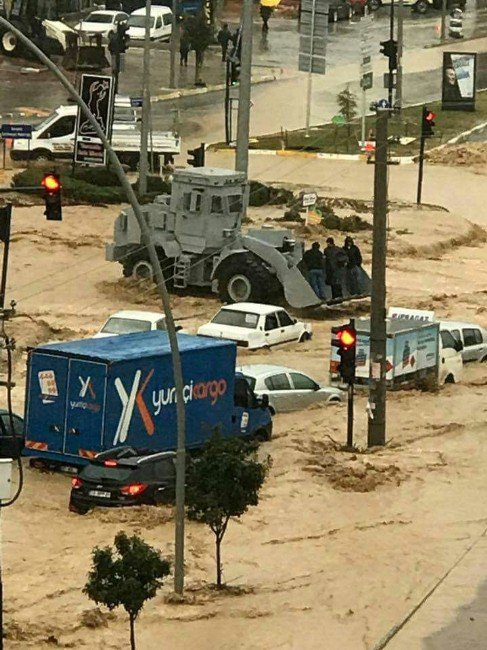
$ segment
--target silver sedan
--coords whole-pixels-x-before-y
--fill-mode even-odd
[[[298,410],[318,402],[340,402],[345,400],[345,393],[339,389],[317,382],[306,374],[298,370],[282,366],[266,364],[252,364],[238,367],[236,372],[242,372],[250,386],[258,396],[268,395],[270,408],[272,413]]]

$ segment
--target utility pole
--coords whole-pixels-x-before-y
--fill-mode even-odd
[[[402,65],[403,49],[403,31],[404,9],[404,0],[399,0],[398,5],[397,30],[397,61],[396,84],[396,91],[395,102],[399,109],[402,107],[402,93],[403,85],[402,81],[403,69]]]
[[[368,447],[385,444],[386,436],[386,283],[386,259],[387,191],[388,125],[389,111],[377,108],[376,121],[376,142],[374,180],[373,246],[372,253],[372,281],[371,304],[370,343],[369,396],[368,437]]]
[[[179,39],[180,37],[178,15],[180,3],[176,0],[172,0],[172,25],[170,47],[170,73],[169,88],[177,88],[177,74],[176,70],[177,60],[177,55],[179,47]]]
[[[145,32],[143,58],[142,96],[143,100],[142,107],[141,138],[139,180],[139,196],[144,197],[147,192],[148,154],[148,141],[149,125],[150,103],[150,35],[151,11],[151,0],[146,0],[145,27]]]
[[[236,171],[241,171],[248,175],[248,155],[250,120],[251,84],[252,50],[253,20],[252,16],[253,6],[252,0],[243,0],[242,8],[241,31],[241,60],[238,109],[236,153],[235,166]]]
[[[441,15],[441,23],[440,40],[442,43],[445,42],[446,38],[446,29],[447,7],[447,0],[442,0]]]
[[[392,109],[393,103],[394,74],[394,69],[392,66],[392,60],[393,59],[389,58],[389,67],[388,90],[388,97],[389,105]],[[390,41],[394,41],[394,0],[391,0],[390,11],[390,37],[389,35]]]
[[[0,238],[4,243],[2,265],[2,275],[0,281],[0,313],[3,312],[5,305],[6,285],[10,243],[11,222],[12,204],[8,204],[0,208],[0,215],[2,218],[0,225],[1,234]]]
[[[26,36],[6,19],[0,16],[0,26],[6,27],[28,49],[55,75],[82,111],[106,149],[111,162],[134,213],[141,231],[142,240],[146,248],[150,262],[153,267],[156,284],[163,306],[172,360],[176,397],[177,431],[176,475],[176,524],[175,547],[175,573],[174,588],[177,594],[183,594],[184,582],[184,526],[185,510],[184,497],[185,475],[185,445],[186,415],[183,392],[184,386],[181,360],[170,300],[161,266],[150,230],[134,191],[115,152],[97,121],[86,104],[66,77],[52,61]]]
[[[313,65],[314,43],[315,26],[316,6],[316,0],[312,0],[311,21],[311,36],[310,43],[309,62],[307,86],[306,120],[306,126],[305,137],[309,137],[310,124],[312,91]]]

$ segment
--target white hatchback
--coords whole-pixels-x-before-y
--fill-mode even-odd
[[[291,341],[305,341],[310,339],[312,335],[312,328],[310,324],[299,321],[289,315],[287,311],[278,306],[246,302],[242,302],[222,307],[212,320],[198,329],[198,335],[234,340],[239,345],[252,349],[266,347]]]
[[[150,15],[150,40],[155,41],[170,40],[172,29],[172,11],[168,7],[160,6],[151,6]],[[145,37],[145,31],[146,9],[142,8],[132,12],[128,20],[128,35],[131,41],[142,41]]]
[[[157,330],[162,331],[166,331],[166,324],[165,315],[157,312],[142,311],[134,310],[122,310],[110,316],[102,327],[92,338],[100,338],[125,334]],[[181,326],[177,326],[176,330],[181,333],[187,333],[182,330]]]

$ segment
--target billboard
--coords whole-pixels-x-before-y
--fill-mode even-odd
[[[454,110],[475,111],[476,76],[476,53],[468,53],[444,52],[443,57],[442,80],[442,110]]]
[[[106,137],[110,139],[114,97],[113,78],[109,76],[82,74],[80,95],[87,105]],[[90,122],[79,109],[78,114],[75,141],[75,162],[90,165],[104,165],[106,161],[106,153],[102,143]]]

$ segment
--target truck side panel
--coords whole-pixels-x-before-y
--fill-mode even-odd
[[[152,358],[113,364],[109,367],[107,389],[107,402],[104,447],[108,448],[126,444],[141,448],[164,450],[175,449],[177,441],[176,397],[170,355],[160,359]],[[234,397],[235,347],[194,350],[181,354],[184,383],[184,398],[186,406],[186,447],[199,447],[218,427],[224,434],[231,430]]]

